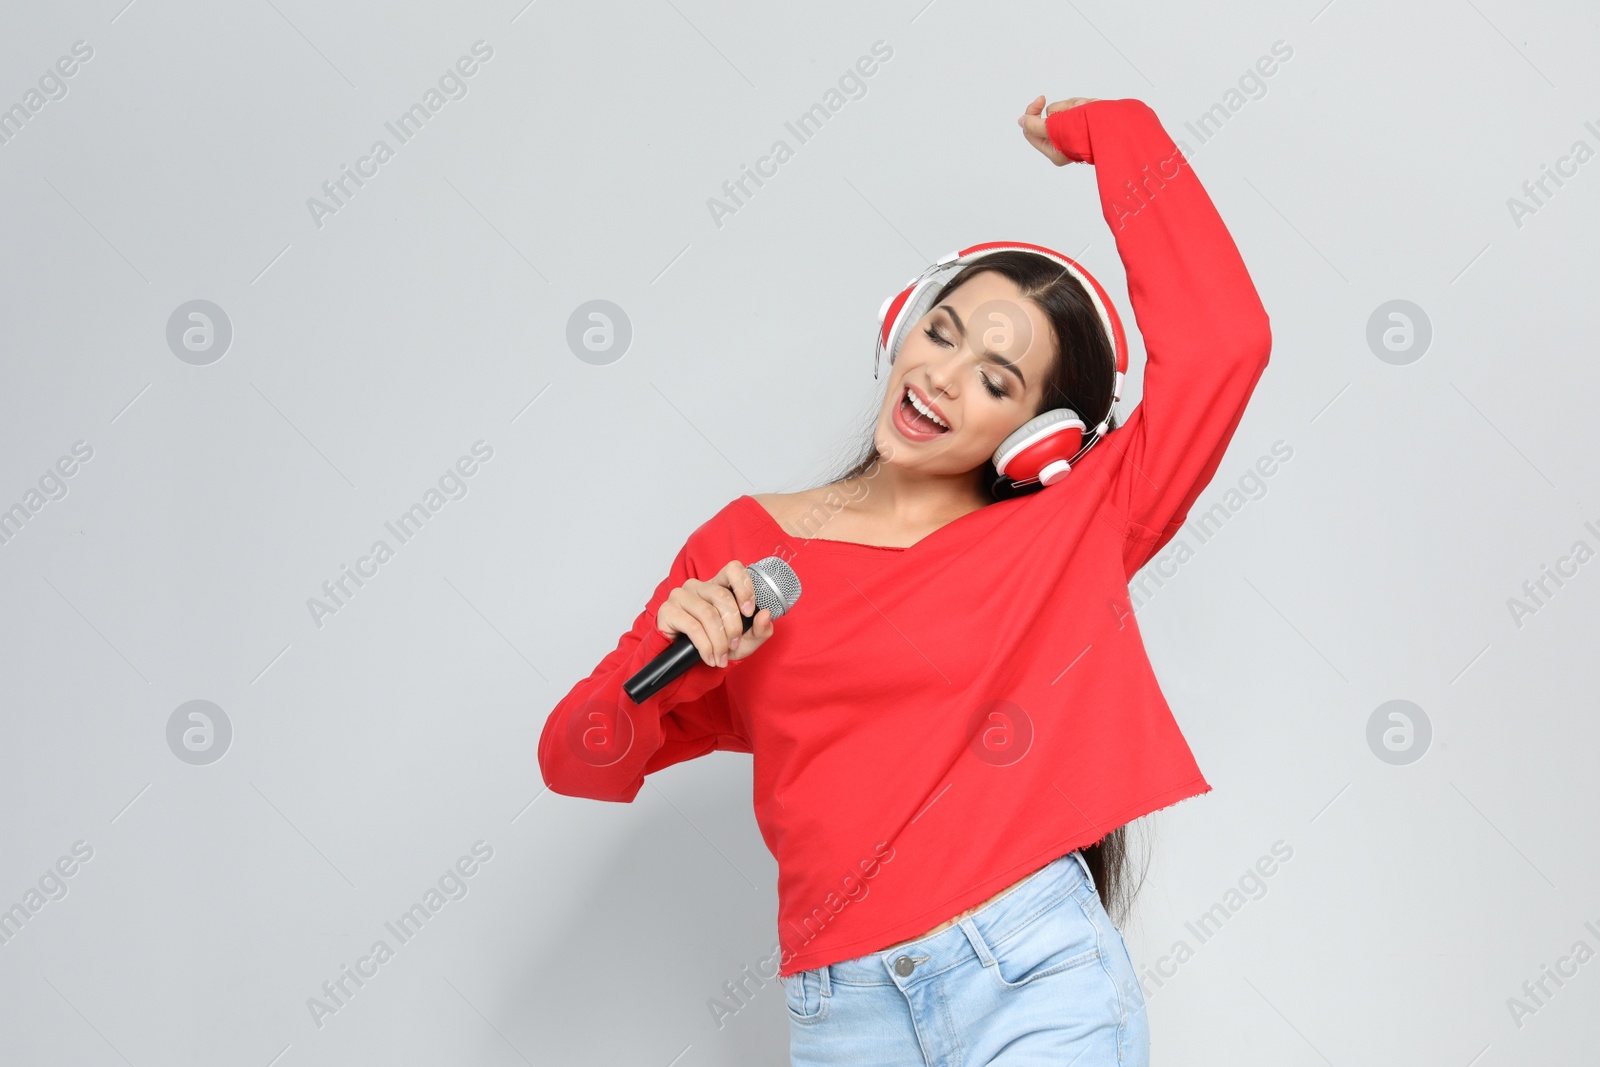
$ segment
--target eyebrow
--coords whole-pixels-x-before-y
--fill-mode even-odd
[[[1013,362],[994,352],[990,351],[986,353],[989,358],[1014,374],[1020,381],[1025,390],[1027,386],[1026,380],[1020,369]],[[959,333],[965,340],[966,332],[964,325],[955,310],[948,304],[939,305],[939,310],[945,311],[953,321]]]

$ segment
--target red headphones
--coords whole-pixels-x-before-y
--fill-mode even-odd
[[[942,286],[960,269],[990,253],[1005,250],[1020,250],[1043,256],[1070,272],[1084,287],[1093,302],[1114,354],[1115,368],[1112,403],[1118,402],[1127,366],[1127,343],[1121,320],[1105,291],[1089,272],[1069,257],[1043,246],[1018,242],[988,242],[947,254],[907,284],[903,290],[886,300],[878,312],[880,325],[874,355],[874,374],[877,378],[879,355],[887,350],[891,367],[904,338],[928,311]],[[1032,418],[1003,440],[992,458],[997,472],[1016,486],[1036,481],[1047,486],[1063,478],[1078,459],[1108,431],[1111,409],[1100,424],[1089,431],[1077,413],[1069,408],[1055,408]]]

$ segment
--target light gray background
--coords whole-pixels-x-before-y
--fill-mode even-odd
[[[1589,561],[1519,627],[1506,602],[1581,539],[1598,549],[1593,311],[1600,162],[1589,161],[1518,225],[1507,203],[1581,141],[1600,149],[1594,8],[1576,3],[1006,4],[419,3],[113,2],[7,7],[0,39],[0,107],[16,104],[79,39],[94,53],[1,151],[0,508],[21,503],[78,440],[94,453],[0,550],[4,626],[0,908],[11,908],[80,840],[94,853],[0,950],[0,1059],[17,1064],[748,1064],[786,1061],[782,987],[772,981],[719,1029],[707,1004],[775,945],[775,867],[752,821],[749,759],[723,753],[654,775],[631,807],[544,793],[534,749],[548,709],[616,643],[690,531],[735,495],[811,486],[856,444],[878,397],[869,348],[879,302],[934,257],[983,239],[1031,239],[1081,256],[1128,313],[1124,280],[1088,166],[1050,167],[1013,124],[1034,95],[1142,98],[1181,142],[1242,251],[1273,321],[1273,359],[1199,512],[1218,503],[1279,440],[1293,456],[1139,607],[1156,672],[1215,792],[1145,820],[1153,866],[1127,933],[1137,965],[1171,975],[1147,987],[1158,1064],[1568,1064],[1593,1051],[1600,962],[1590,961],[1519,1025],[1506,1002],[1600,926],[1594,654],[1600,561]],[[480,839],[494,855],[336,1014],[316,1025],[307,1004]],[[482,439],[494,455],[338,613],[315,625],[306,605]],[[568,349],[568,317],[595,298],[623,308],[634,335],[622,359],[597,367]],[[234,331],[223,358],[196,367],[167,346],[168,317],[196,298],[218,304]],[[188,700],[214,701],[233,727],[222,759],[192,766],[168,747],[167,721]],[[1395,698],[1420,706],[1433,733],[1421,760],[1392,766],[1368,746],[1368,719]],[[1367,344],[1368,319],[1392,299],[1420,306],[1434,334],[1420,360],[1392,365]],[[481,38],[494,54],[404,146],[384,129]],[[807,145],[784,130],[881,39],[894,53]],[[383,136],[396,155],[319,229],[305,203]],[[706,202],[781,137],[797,152],[735,215],[715,224]],[[1281,840],[1294,855],[1202,945],[1188,929]],[[1278,40],[1294,50],[1269,78],[1240,82]],[[1205,145],[1184,127],[1218,105],[1228,120]],[[1138,402],[1140,348],[1121,410]],[[1161,964],[1181,938],[1194,957]]]

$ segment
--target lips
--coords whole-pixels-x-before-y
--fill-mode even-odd
[[[920,442],[933,440],[950,432],[947,428],[941,427],[920,413],[911,403],[908,396],[903,395],[899,403],[895,404],[890,418],[898,432],[907,439]]]
[[[908,391],[915,394],[917,400],[923,408],[929,411],[948,429],[949,420],[944,413],[932,400],[928,395],[914,385],[907,382]]]

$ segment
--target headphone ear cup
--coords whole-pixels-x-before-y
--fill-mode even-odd
[[[900,313],[911,293],[911,287],[907,287],[885,300],[879,310],[878,349],[890,353],[890,362],[892,366],[894,351],[891,343],[895,325],[899,321]]]
[[[889,365],[894,363],[905,337],[930,310],[941,286],[957,269],[953,262],[956,253],[951,254],[917,278],[911,279],[903,290],[885,302],[880,311],[879,345],[888,355]]]
[[[1067,475],[1070,469],[1070,462],[1080,449],[1087,426],[1074,410],[1067,408],[1056,408],[1034,417],[1006,437],[994,453],[993,462],[998,473],[1016,483],[1037,481],[1048,487]]]

